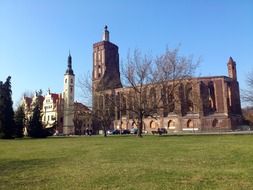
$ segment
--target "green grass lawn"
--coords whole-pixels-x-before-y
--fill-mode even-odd
[[[141,189],[145,190],[150,189],[233,189],[243,189],[248,190],[253,188],[253,135],[223,135],[203,136],[199,136],[146,136],[143,138],[137,138],[133,136],[111,136],[107,138],[95,136],[91,137],[80,137],[58,138],[11,140],[0,140],[0,189],[6,189],[10,190],[15,189],[75,189]]]

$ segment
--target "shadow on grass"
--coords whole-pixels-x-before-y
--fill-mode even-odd
[[[19,160],[10,160],[4,159],[6,160],[0,160],[0,176],[7,175],[12,174],[10,173],[21,172],[27,170],[36,170],[40,168],[45,168],[49,167],[51,168],[55,166],[55,162],[56,164],[58,160],[59,162],[62,158],[45,158],[41,159],[37,159]]]

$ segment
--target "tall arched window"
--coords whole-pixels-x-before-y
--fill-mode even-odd
[[[191,84],[188,83],[186,86],[186,111],[188,112],[192,112],[194,108],[193,105],[193,92]]]
[[[153,108],[157,106],[156,103],[156,92],[155,88],[151,88],[150,91],[150,106]]]
[[[101,65],[98,65],[98,76],[99,78],[102,74],[102,70]]]
[[[122,116],[125,116],[127,112],[126,113],[127,105],[126,99],[123,94],[121,96],[121,112]]]
[[[175,103],[174,98],[174,89],[171,89],[174,87],[170,86],[169,87],[167,91],[167,96],[168,106],[168,110],[169,112],[173,112],[175,108],[175,104],[174,101]]]
[[[228,88],[228,93],[227,91],[228,95],[228,103],[227,101],[228,104],[229,110],[232,105],[231,94],[231,87],[229,83]]]
[[[215,91],[213,82],[211,80],[208,84],[208,106],[210,110],[211,111],[215,111],[216,109],[215,95]]]

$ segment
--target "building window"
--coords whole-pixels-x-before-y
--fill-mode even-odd
[[[216,109],[215,94],[214,84],[213,82],[209,82],[208,85],[208,106],[210,111],[215,111]]]
[[[193,128],[193,121],[192,120],[188,120],[187,123],[187,128]]]
[[[98,77],[100,77],[102,73],[102,68],[100,64],[98,67]]]
[[[73,84],[73,79],[71,79],[71,84]]]
[[[188,100],[187,105],[187,111],[189,112],[193,112],[193,102],[190,100]]]
[[[50,116],[48,114],[48,122],[50,120]]]
[[[73,89],[72,86],[70,89],[70,90],[72,94]]]
[[[188,112],[192,112],[194,108],[193,107],[193,95],[192,88],[191,84],[187,84],[186,87],[186,101],[187,105],[186,109],[187,107],[186,111]]]
[[[67,83],[67,79],[65,79],[65,83]]]
[[[150,122],[150,127],[151,129],[155,129],[156,127],[156,123],[153,121]]]
[[[215,118],[212,123],[212,127],[217,127],[218,122],[219,121]]]
[[[175,122],[173,120],[169,120],[168,123],[168,128],[171,129],[169,128],[174,129],[175,127]]]
[[[97,71],[95,69],[94,74],[94,78],[97,78]]]
[[[155,88],[151,88],[150,91],[150,95],[149,93],[150,97],[150,107],[156,109],[156,105],[157,107],[156,102],[156,92]]]
[[[228,95],[228,103],[227,101],[228,105],[229,109],[232,105],[231,92],[231,88],[229,84],[228,89],[228,93],[227,91]]]

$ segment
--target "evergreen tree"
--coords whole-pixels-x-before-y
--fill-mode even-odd
[[[14,117],[15,123],[15,136],[19,138],[23,137],[24,135],[24,125],[25,115],[24,111],[23,106],[19,106],[15,113],[15,119]]]
[[[45,138],[46,136],[46,131],[43,127],[43,125],[41,119],[41,112],[39,102],[39,101],[37,98],[35,105],[34,104],[33,114],[30,120],[29,119],[28,130],[28,135],[33,138]]]
[[[0,85],[0,134],[2,138],[6,138],[8,139],[13,138],[14,134],[15,127],[14,118],[13,103],[12,99],[11,82],[11,77],[9,76],[6,80],[5,84],[1,82]]]
[[[0,81],[0,138],[2,138],[4,136],[3,131],[3,126],[4,110],[4,102],[3,87],[3,83],[4,82]]]

